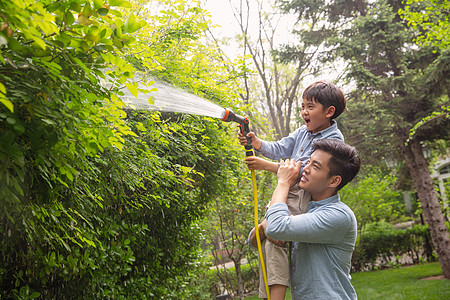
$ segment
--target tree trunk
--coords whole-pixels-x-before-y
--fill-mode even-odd
[[[239,255],[239,258],[235,260],[234,261],[236,275],[238,287],[238,295],[241,300],[243,300],[245,299],[244,295],[244,291],[242,275],[241,268],[241,258]]]
[[[446,279],[450,279],[450,240],[449,235],[442,212],[442,209],[438,200],[432,179],[428,168],[428,164],[423,155],[421,145],[419,141],[413,140],[410,144],[406,146],[402,142],[401,145],[402,151],[413,181],[414,185],[419,197],[425,220],[428,223],[432,242],[438,257],[438,259]]]

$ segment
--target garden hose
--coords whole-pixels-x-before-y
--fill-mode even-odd
[[[266,269],[265,268],[265,264],[263,256],[261,242],[259,232],[258,210],[258,206],[257,189],[255,171],[251,170],[252,181],[253,185],[254,207],[254,219],[255,231],[257,242],[257,246],[262,270],[264,281],[267,297],[268,300],[270,300],[270,291],[268,286]],[[252,148],[251,150],[253,152],[253,157],[254,156],[254,152]],[[248,150],[246,150],[246,154],[248,153]],[[248,156],[252,156],[252,155],[246,155]]]
[[[264,260],[259,232],[258,204],[257,191],[256,178],[255,171],[251,170],[252,183],[253,187],[254,205],[254,222],[257,245],[265,287],[268,300],[270,300],[270,291],[268,286],[266,269]],[[247,138],[247,144],[244,146],[246,151],[246,157],[256,156],[252,144],[251,138],[246,136],[249,132],[249,122],[248,118],[237,115],[232,111],[226,108],[221,119],[223,121],[228,122],[233,121],[239,123],[240,133],[247,137]]]

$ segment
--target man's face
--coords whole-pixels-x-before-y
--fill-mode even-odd
[[[334,176],[330,177],[329,174],[330,170],[328,166],[328,163],[332,156],[328,153],[319,149],[314,151],[310,158],[308,164],[304,167],[301,179],[299,184],[301,188],[311,193],[313,198],[320,198],[320,195],[324,193],[327,189],[331,187],[332,182]]]

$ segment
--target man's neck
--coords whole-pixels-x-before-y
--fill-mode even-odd
[[[320,201],[328,198],[333,196],[337,194],[337,192],[334,188],[333,190],[327,190],[321,193],[317,194],[311,193],[312,201]]]

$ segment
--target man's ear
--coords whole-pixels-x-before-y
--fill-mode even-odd
[[[325,110],[327,110],[326,117],[327,117],[331,118],[334,114],[336,110],[335,106],[330,106]]]
[[[330,178],[329,187],[336,188],[337,188],[342,181],[342,177],[339,175],[335,175]]]

